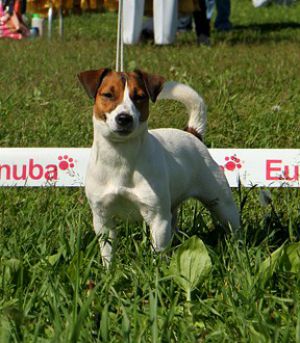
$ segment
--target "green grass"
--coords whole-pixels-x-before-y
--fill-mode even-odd
[[[258,201],[259,190],[236,189],[233,193],[241,209],[244,237],[241,243],[232,242],[214,231],[209,215],[199,204],[189,200],[181,209],[179,217],[179,231],[167,256],[157,256],[150,251],[149,233],[143,225],[119,224],[120,237],[115,262],[109,273],[102,267],[97,243],[93,232],[91,214],[82,189],[16,189],[0,188],[0,342],[261,342],[300,342],[300,275],[282,267],[264,282],[259,276],[259,266],[279,245],[299,239],[300,215],[300,190],[284,189],[272,190],[273,203],[263,208]],[[181,34],[173,46],[158,47],[149,42],[125,48],[125,69],[141,68],[190,85],[202,94],[209,108],[206,144],[211,147],[264,148],[300,148],[300,67],[300,2],[289,8],[275,6],[259,9],[252,8],[249,0],[232,0],[232,19],[235,29],[227,35],[212,33],[213,46],[209,48],[195,46],[195,33]],[[90,68],[113,67],[115,58],[116,15],[108,13],[68,17],[65,21],[65,37],[62,41],[55,35],[51,41],[40,39],[16,42],[0,40],[0,147],[70,146],[87,147],[92,143],[91,103],[76,80],[76,73]],[[170,257],[181,242],[193,235],[201,237],[208,247],[213,267],[210,275],[192,294],[191,303],[187,303],[185,295],[168,271]],[[184,127],[186,119],[182,105],[168,101],[152,104],[150,127]],[[87,289],[92,279],[95,285],[92,291]],[[279,111],[274,110],[275,105],[281,106]]]

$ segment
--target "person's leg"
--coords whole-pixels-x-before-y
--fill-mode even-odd
[[[180,13],[179,12],[178,19],[177,30],[178,32],[182,32],[191,31],[192,29],[192,16],[190,15],[180,15]]]
[[[26,14],[27,4],[27,0],[22,0],[21,3],[21,13],[22,15]]]
[[[199,2],[199,6],[200,10],[197,10],[193,13],[195,24],[196,33],[197,37],[197,42],[200,44],[210,45],[209,39],[210,33],[210,22],[207,18],[206,13],[206,1],[204,0],[198,0]]]
[[[217,30],[222,31],[226,31],[230,30],[232,26],[229,17],[230,19],[230,0],[216,0],[217,15],[214,26]]]
[[[215,0],[206,0],[206,9],[207,19],[210,20],[211,20],[214,10],[215,4]]]

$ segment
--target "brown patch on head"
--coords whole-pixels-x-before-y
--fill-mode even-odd
[[[124,75],[116,72],[111,72],[105,76],[102,81],[97,91],[94,107],[94,113],[97,119],[106,121],[106,114],[112,111],[122,102],[124,93],[125,84],[124,79]]]
[[[146,88],[142,78],[141,78],[139,74],[135,73],[128,73],[127,76],[127,83],[130,97],[136,107],[140,113],[140,121],[143,122],[147,120],[149,116],[149,96]]]
[[[140,70],[136,70],[135,72],[140,78],[143,82],[146,90],[152,102],[155,102],[158,96],[162,89],[165,79],[159,75],[149,74]]]
[[[188,132],[192,134],[196,137],[201,141],[203,142],[203,138],[202,138],[201,134],[200,134],[196,131],[197,130],[191,127],[187,127],[184,129],[187,133]]]
[[[103,79],[110,71],[110,69],[106,68],[102,68],[98,70],[90,70],[82,72],[77,75],[79,80],[80,81],[89,97],[94,98],[95,98],[98,89]]]
[[[89,96],[95,99],[94,108],[94,113],[97,119],[106,121],[106,114],[112,111],[123,101],[125,85],[127,84],[130,98],[140,113],[140,121],[143,122],[147,120],[149,116],[149,99],[155,102],[158,95],[161,90],[165,79],[157,75],[153,75],[140,71],[125,73],[116,72],[103,68],[98,70],[92,70],[81,73],[78,75],[79,79]]]

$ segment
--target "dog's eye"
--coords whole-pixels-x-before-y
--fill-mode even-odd
[[[146,100],[147,96],[144,94],[134,94],[133,98],[132,99],[132,100],[137,102],[141,102],[145,100]]]
[[[108,92],[106,93],[102,93],[101,96],[106,99],[113,99],[113,94]]]

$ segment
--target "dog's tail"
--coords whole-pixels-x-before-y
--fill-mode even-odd
[[[169,99],[176,100],[182,102],[185,106],[188,112],[189,117],[187,126],[185,130],[193,134],[199,138],[199,139],[203,140],[205,132],[206,126],[206,106],[202,98],[195,90],[188,86],[174,81],[170,81],[164,83],[163,87],[156,100],[165,99]]]

